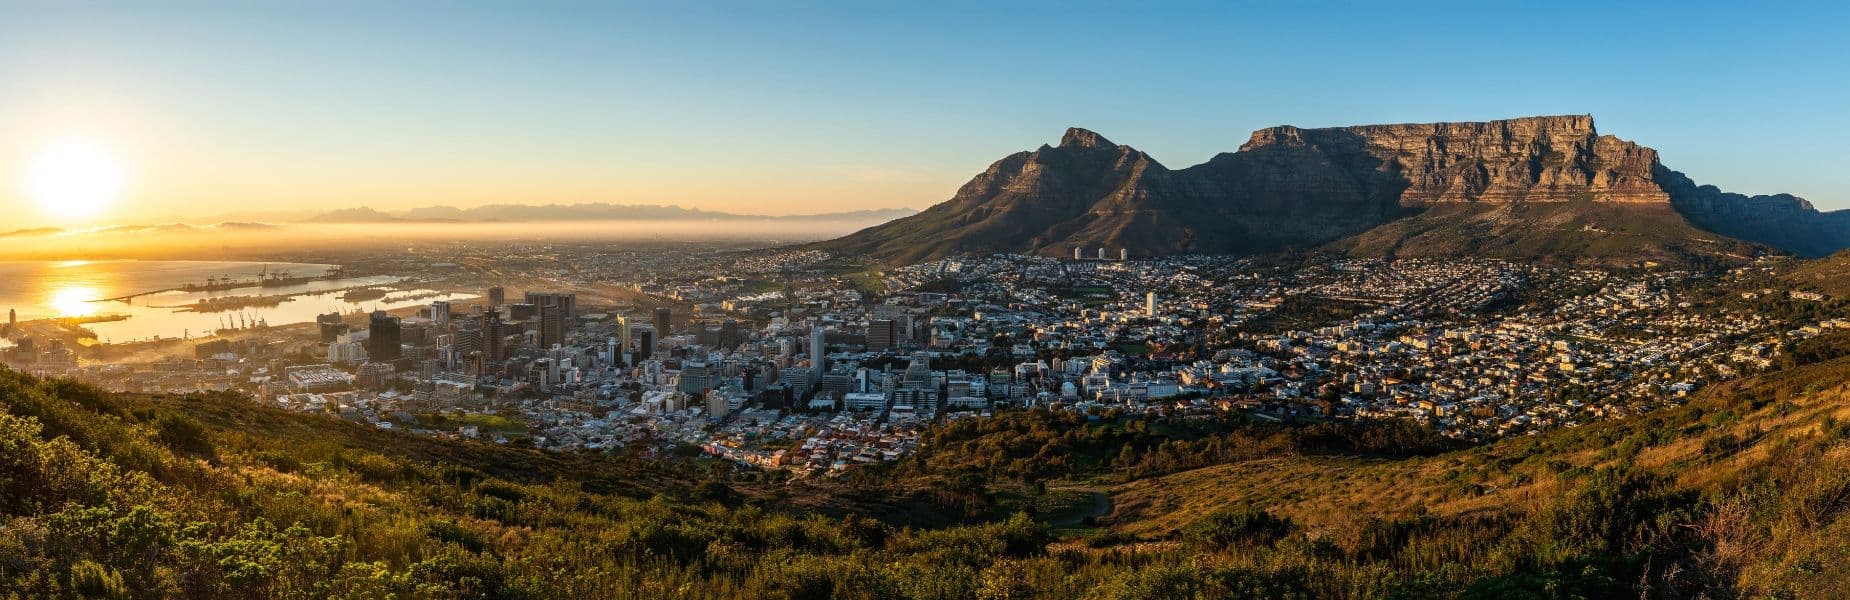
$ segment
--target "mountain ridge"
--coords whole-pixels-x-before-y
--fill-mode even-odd
[[[1559,205],[1578,212],[1586,232],[1601,230],[1603,223],[1635,220],[1601,206],[1639,207],[1637,216],[1668,236],[1638,236],[1634,253],[1619,245],[1602,255],[1711,258],[1752,254],[1755,243],[1809,257],[1850,246],[1850,210],[1822,214],[1801,198],[1792,195],[1746,196],[1698,185],[1662,165],[1655,149],[1598,132],[1591,115],[1562,115],[1473,122],[1306,128],[1284,125],[1257,130],[1239,149],[1181,169],[1169,169],[1146,153],[1082,127],[1068,128],[1057,145],[1012,154],[991,164],[946,201],[913,215],[815,246],[903,263],[961,253],[1010,252],[1065,256],[1078,248],[1121,248],[1136,256],[1194,253],[1244,254],[1320,247],[1411,219],[1417,223],[1432,207],[1465,206],[1484,213],[1505,205]],[[1510,246],[1568,252],[1535,258],[1583,258],[1570,249],[1589,245],[1573,231],[1560,232],[1562,239]],[[1735,238],[1721,248],[1686,242],[1700,230]],[[1484,242],[1438,227],[1456,243],[1431,245],[1441,251]]]

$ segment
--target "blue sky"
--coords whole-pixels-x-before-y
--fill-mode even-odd
[[[1668,166],[1735,192],[1797,192],[1825,209],[1850,208],[1850,36],[1850,11],[1839,6],[1589,2],[845,3],[343,3],[228,2],[139,4],[0,3],[0,169],[11,172],[46,137],[71,129],[113,140],[134,174],[121,213],[142,216],[224,213],[269,208],[596,201],[675,204],[741,212],[799,213],[936,203],[988,163],[1013,151],[1053,142],[1068,125],[1089,127],[1179,168],[1237,148],[1253,129],[1285,123],[1307,126],[1487,119],[1536,114],[1594,114],[1602,131],[1658,148]],[[26,203],[8,185],[0,203]]]

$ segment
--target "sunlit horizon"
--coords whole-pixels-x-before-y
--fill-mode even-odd
[[[1698,6],[1492,6],[1463,11],[1444,3],[1331,8],[1317,3],[1158,5],[1134,11],[1050,10],[1029,3],[928,7],[597,5],[550,10],[331,2],[310,6],[226,5],[208,9],[124,11],[99,3],[0,7],[0,82],[0,206],[11,228],[294,220],[333,210],[599,203],[672,206],[742,214],[795,215],[936,205],[998,158],[1057,141],[1065,127],[1081,125],[1179,168],[1236,150],[1254,130],[1284,123],[1308,127],[1403,122],[1474,121],[1542,114],[1593,114],[1602,131],[1658,149],[1666,165],[1733,192],[1797,194],[1826,210],[1850,208],[1850,175],[1836,164],[1850,152],[1850,86],[1820,79],[1849,49],[1831,27],[1842,7],[1764,7],[1747,12]],[[27,191],[23,175],[51,142],[72,131],[101,142],[123,175],[111,201],[48,202]],[[1363,57],[1429,56],[1434,29],[1449,32],[1448,46],[1497,50],[1455,54],[1414,76]],[[1610,29],[1543,26],[1565,10],[1628,25],[1620,37]],[[61,195],[92,200],[111,178],[64,176]],[[1507,27],[1468,27],[1462,16]],[[1706,60],[1648,60],[1682,55],[1714,57]]]

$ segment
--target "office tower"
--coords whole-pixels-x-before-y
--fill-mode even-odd
[[[627,316],[618,315],[615,320],[619,353],[629,353],[632,334],[631,327]],[[612,359],[618,361],[622,360],[620,355]]]
[[[910,387],[925,387],[931,384],[930,352],[920,351],[913,353],[910,362],[903,375],[903,385]]]
[[[636,342],[635,356],[638,361],[647,360],[653,355],[656,335],[656,330],[650,326],[636,326],[633,331]]]
[[[826,347],[826,329],[819,323],[812,327],[809,349],[809,354],[812,368],[819,371],[826,367],[825,351]]]
[[[896,341],[898,330],[896,322],[889,319],[876,319],[871,321],[867,335],[867,348],[871,351],[881,351],[890,349],[896,346]]]
[[[484,342],[483,348],[484,360],[490,362],[501,361],[504,356],[504,333],[499,312],[490,312],[485,315],[483,328]]]
[[[566,307],[558,304],[540,304],[539,309],[539,344],[541,348],[551,348],[565,342]]]
[[[1122,261],[1128,261],[1128,248],[1121,248],[1119,260]]]
[[[537,316],[537,306],[533,304],[525,303],[508,304],[508,316],[511,321],[520,322],[530,320]]]
[[[827,366],[826,351],[826,329],[818,322],[812,329],[809,352],[810,358],[809,387],[815,387]]]
[[[452,314],[450,302],[444,301],[433,301],[430,307],[430,318],[435,325],[440,328],[446,328],[449,326]]]
[[[383,311],[376,311],[370,316],[367,349],[370,359],[375,362],[388,362],[398,359],[401,354],[401,331],[399,318],[391,316]]]
[[[499,307],[505,303],[505,290],[500,286],[495,286],[488,289],[488,302],[491,309]]]
[[[1099,247],[1097,250],[1097,259],[1102,261],[1106,259],[1106,249],[1103,247]]]
[[[1082,247],[1075,247],[1073,253],[1073,260],[1082,260]]]
[[[653,322],[658,337],[666,337],[672,334],[672,327],[671,322],[672,314],[671,307],[663,306],[654,309],[653,318]]]
[[[472,320],[464,322],[458,330],[454,339],[454,347],[457,352],[464,355],[474,352],[481,352],[484,348],[484,335],[481,325]]]
[[[695,321],[689,323],[689,332],[693,334],[695,338],[695,343],[708,347],[714,347],[719,345],[719,328],[700,321]]]
[[[736,348],[742,342],[739,325],[736,319],[724,319],[721,325],[718,336],[719,346],[728,349]]]
[[[709,366],[704,362],[690,362],[683,364],[678,389],[682,392],[692,395],[703,394],[711,385],[711,372]]]
[[[1145,312],[1145,316],[1153,318],[1156,316],[1157,297],[1155,292],[1151,291],[1146,293]]]
[[[343,321],[341,315],[337,313],[317,315],[316,321],[318,325],[320,334],[319,338],[322,343],[334,343],[340,335],[347,333],[349,328]]]
[[[540,306],[552,305],[561,307],[563,311],[562,316],[567,320],[577,317],[575,293],[527,292],[525,295],[525,303]]]

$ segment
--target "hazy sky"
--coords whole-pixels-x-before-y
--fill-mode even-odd
[[[1829,210],[1850,205],[1850,12],[1837,6],[1670,3],[1611,8],[1604,2],[1317,3],[969,2],[520,3],[288,2],[19,4],[0,1],[0,178],[0,214],[22,226],[52,222],[11,182],[47,141],[75,131],[107,142],[131,171],[115,221],[357,206],[391,209],[438,204],[573,202],[659,203],[740,212],[783,214],[935,204],[990,162],[1008,153],[1056,141],[1066,126],[1086,126],[1179,168],[1237,148],[1253,129],[1283,123],[1313,126],[1592,113],[1602,131],[1657,147],[1667,165],[1735,192],[1794,192]]]

